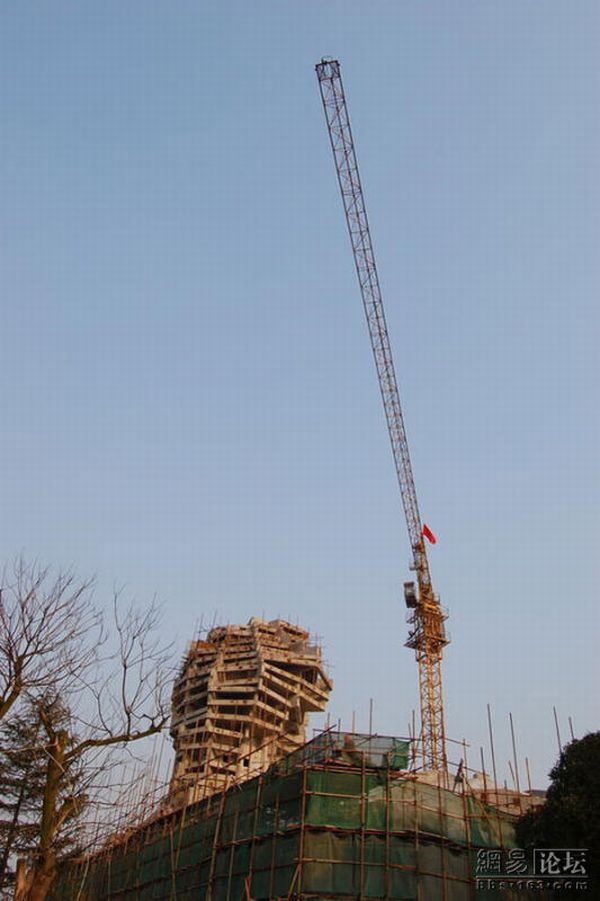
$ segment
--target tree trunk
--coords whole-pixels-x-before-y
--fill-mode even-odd
[[[56,855],[54,844],[59,823],[59,800],[61,780],[64,770],[65,749],[69,737],[64,729],[55,733],[48,727],[51,742],[48,751],[48,762],[40,828],[40,843],[37,858],[27,874],[23,894],[15,894],[15,901],[45,901],[56,875]]]
[[[55,856],[52,852],[47,858],[38,865],[25,872],[24,867],[18,868],[15,888],[14,901],[45,901],[56,875],[56,863]],[[19,864],[24,864],[24,861],[19,861]]]
[[[0,889],[2,888],[8,868],[8,864],[12,850],[12,846],[16,836],[20,812],[26,792],[26,785],[23,781],[13,813],[13,816],[9,828],[4,849],[0,863]]]

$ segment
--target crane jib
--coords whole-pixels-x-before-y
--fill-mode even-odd
[[[377,269],[352,133],[338,61],[323,59],[316,67],[320,91],[360,289],[364,307],[409,537],[418,587],[418,595],[408,592],[409,621],[411,628],[407,645],[414,649],[419,666],[419,675],[424,766],[433,769],[446,769],[445,736],[440,663],[444,646],[448,643],[444,626],[445,615],[433,590],[403,416]]]

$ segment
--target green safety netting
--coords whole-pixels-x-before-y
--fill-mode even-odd
[[[474,896],[473,877],[477,848],[514,847],[513,818],[485,806],[473,797],[448,791],[398,772],[408,761],[409,743],[390,739],[384,750],[372,746],[363,751],[359,766],[359,742],[339,744],[336,753],[319,759],[309,745],[282,761],[266,774],[145,827],[122,844],[90,858],[64,867],[54,895],[55,901],[78,898],[82,901],[124,899],[240,901],[291,898],[337,899],[351,898],[444,901],[470,901]],[[510,896],[487,890],[481,896],[489,901]]]

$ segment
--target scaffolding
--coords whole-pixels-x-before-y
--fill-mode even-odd
[[[223,792],[233,781],[258,775],[286,754],[305,744],[308,715],[324,709],[332,686],[322,663],[320,647],[311,642],[308,631],[282,620],[266,621],[253,617],[247,625],[230,625],[211,629],[206,639],[192,642],[173,690],[171,732],[175,748],[175,760],[169,795],[173,807],[201,800],[211,793]]]
[[[468,771],[463,767],[452,791],[431,773],[410,772],[410,763],[415,751],[407,739],[327,731],[256,777],[180,809],[162,815],[96,853],[64,866],[53,897],[58,901],[75,898],[85,901],[146,899],[192,901],[263,901],[277,899],[392,899],[438,901],[465,901],[478,897],[475,888],[476,858],[481,848],[506,849],[514,847],[514,815],[485,803],[469,786]],[[501,892],[485,891],[485,899],[509,897]]]

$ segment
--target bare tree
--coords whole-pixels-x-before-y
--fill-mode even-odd
[[[51,570],[36,563],[28,564],[20,556],[3,569],[0,586],[0,721],[6,716],[25,691],[41,692],[48,686],[59,686],[80,664],[82,656],[89,652],[90,633],[95,631],[98,643],[102,641],[101,618],[91,605],[93,580],[85,581],[78,580],[73,572],[67,571],[53,575]]]
[[[105,794],[110,788],[109,772],[119,763],[117,752],[161,731],[168,722],[172,648],[164,643],[159,631],[160,615],[155,601],[145,609],[125,605],[117,592],[108,615],[91,606],[90,583],[79,582],[71,575],[50,579],[48,570],[29,570],[23,565],[21,584],[35,589],[26,593],[37,598],[37,606],[13,590],[12,616],[5,617],[5,643],[0,650],[6,701],[5,717],[26,716],[28,725],[20,733],[29,735],[30,747],[9,749],[13,761],[28,761],[28,753],[38,761],[38,794],[32,801],[33,814],[10,830],[13,838],[20,836],[19,848],[27,848],[28,865],[15,895],[21,901],[44,901],[55,879],[62,856],[79,839],[86,817],[93,818],[100,783]],[[44,648],[45,625],[53,614],[52,646],[60,667],[34,650]],[[26,677],[18,682],[15,673],[15,661],[21,660]],[[44,617],[44,599],[51,612]],[[13,785],[13,791],[23,791],[23,786]],[[12,850],[4,848],[5,861]]]

